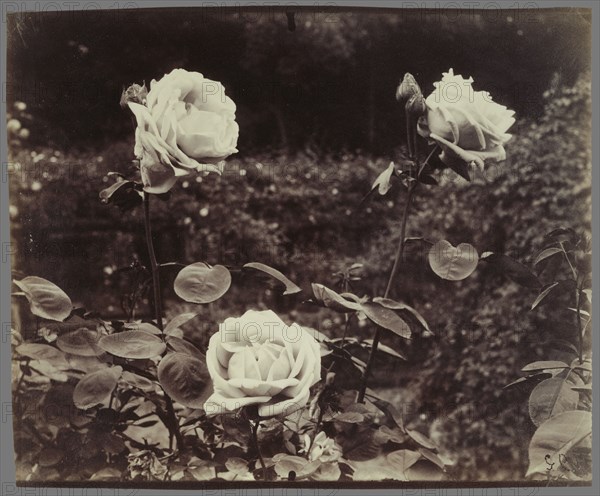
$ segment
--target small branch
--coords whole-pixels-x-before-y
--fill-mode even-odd
[[[439,145],[436,145],[429,154],[419,169],[419,170],[417,174],[417,180],[419,179],[423,171],[427,165],[428,165],[429,161],[433,156],[439,149]]]
[[[151,268],[153,285],[154,303],[154,307],[157,325],[162,332],[163,330],[163,316],[160,284],[159,265],[157,261],[152,238],[150,211],[150,194],[144,192],[144,216],[146,240]],[[172,400],[165,390],[164,394],[166,405],[166,412],[169,419],[171,439],[174,435],[177,441],[177,447],[180,452],[184,447],[184,439],[179,428],[179,422],[175,413]]]
[[[262,470],[263,474],[263,480],[266,481],[267,479],[267,470],[265,462],[261,452],[258,440],[257,432],[260,424],[260,420],[256,420],[253,426],[252,431],[252,436],[255,447]]]
[[[418,183],[416,182],[410,182],[408,188],[408,193],[401,221],[401,227],[400,238],[393,266],[388,281],[385,293],[383,298],[388,298],[392,288],[394,279],[397,273],[399,266],[404,255],[405,244],[406,226],[414,191]],[[381,336],[382,329],[378,326],[376,330],[371,350],[366,367],[364,372],[361,386],[357,400],[358,403],[363,403],[367,387],[367,382],[373,366],[375,355],[377,351]]]
[[[149,255],[153,282],[154,305],[155,315],[159,329],[163,330],[161,291],[160,284],[159,265],[157,261],[152,238],[150,215],[150,194],[144,192],[144,213],[146,241]]]
[[[405,242],[406,228],[408,216],[415,188],[417,183],[411,182],[408,187],[408,193],[402,217],[401,224],[400,238],[394,262],[388,281],[385,293],[383,298],[388,298],[390,292],[398,269],[404,254]]]
[[[172,425],[172,429],[171,431],[177,442],[177,449],[181,452],[184,448],[185,444],[184,439],[179,427],[179,422],[175,413],[172,400],[169,395],[165,392],[166,411]]]
[[[314,446],[315,441],[317,436],[319,433],[321,426],[324,413],[323,409],[321,409],[316,423],[314,436],[312,438],[306,454],[306,458],[310,461],[310,454]]]
[[[412,127],[412,119],[409,111],[406,108],[405,112],[406,122],[407,143],[409,156],[409,158],[413,160],[415,151],[413,148],[412,131],[411,133]]]

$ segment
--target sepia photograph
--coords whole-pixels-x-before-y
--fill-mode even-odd
[[[10,288],[1,294],[11,315],[3,315],[3,346],[11,349],[11,388],[10,422],[16,486],[165,489],[297,488],[534,487],[592,486],[592,177],[592,8],[547,8],[531,3],[481,9],[467,5],[401,8],[352,7],[336,2],[239,5],[211,2],[193,7],[146,7],[134,2],[70,6],[22,8],[15,2],[3,10],[7,69],[3,86],[8,160],[2,164],[2,182],[8,185],[9,243],[2,245],[2,264],[10,264]]]

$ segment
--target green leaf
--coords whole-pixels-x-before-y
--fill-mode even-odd
[[[542,285],[537,277],[529,268],[512,258],[506,255],[492,252],[486,252],[480,259],[488,263],[499,273],[503,274],[513,281],[522,286],[530,288],[538,288]]]
[[[196,480],[201,481],[206,481],[214,479],[216,475],[214,466],[210,466],[206,465],[208,466],[190,467],[186,469]]]
[[[407,360],[407,358],[390,347],[379,342],[377,350],[388,354],[395,357],[403,360]],[[372,348],[373,344],[373,339],[367,339],[362,342]]]
[[[280,457],[275,464],[274,469],[278,476],[287,481],[290,473],[290,472],[294,472],[298,478],[298,474],[308,475],[312,466],[306,459],[298,456],[289,455],[285,455]],[[313,472],[319,467],[315,465]]]
[[[551,373],[542,372],[534,374],[522,377],[504,386],[503,385],[503,389],[507,389],[511,387],[516,386],[520,384],[529,383],[535,380],[539,382],[543,379],[550,377],[553,377]]]
[[[431,175],[422,173],[418,178],[418,181],[424,184],[431,185],[438,185],[438,181]]]
[[[339,312],[355,312],[361,310],[361,304],[348,300],[336,292],[320,284],[314,283],[313,282],[312,287],[315,298],[326,307]]]
[[[174,288],[175,292],[179,297],[188,302],[201,304],[213,302],[223,296],[227,291],[231,284],[231,275],[228,269],[223,266],[217,265],[211,267],[201,261],[187,266],[180,271],[177,276],[174,283]]]
[[[592,436],[592,413],[584,411],[573,410],[561,413],[549,419],[538,427],[531,440],[529,447],[529,466],[526,477],[535,474],[546,474],[552,463],[556,469],[561,466],[561,458],[573,448],[581,444]],[[589,441],[591,447],[591,439]]]
[[[341,476],[341,471],[338,462],[327,462],[321,464],[314,472],[311,476],[311,480],[318,481],[338,481]]]
[[[154,391],[155,383],[151,380],[134,373],[128,371],[124,371],[121,376],[121,380],[129,386],[135,387],[144,391]]]
[[[184,313],[179,315],[175,317],[165,326],[164,331],[164,335],[169,335],[176,330],[199,315],[198,313],[194,312],[190,312],[188,313]]]
[[[391,403],[387,401],[380,399],[373,399],[372,403],[384,413],[386,414],[387,419],[396,424],[396,426],[402,429],[404,428],[404,421],[403,416],[399,410]]]
[[[225,463],[226,468],[230,471],[238,475],[244,475],[249,472],[248,466],[248,462],[242,458],[236,457],[230,457]]]
[[[203,408],[204,403],[211,391],[211,387],[212,383],[205,362],[198,357],[194,357],[186,353],[175,352],[167,354],[161,361],[158,367],[158,379],[165,392],[171,396],[174,400],[187,407],[198,409]]]
[[[573,410],[577,407],[579,400],[579,396],[576,391],[572,391],[572,386],[577,386],[578,384],[568,380],[566,376],[562,377],[557,376],[544,380],[537,385],[532,392],[529,399],[529,413],[532,421],[537,427],[550,418],[566,411]]]
[[[124,210],[128,210],[142,203],[143,199],[142,193],[136,189],[136,182],[126,180],[124,181],[119,181],[101,191],[99,195],[102,202],[106,204],[112,203]]]
[[[161,330],[153,324],[143,322],[139,323],[125,324],[125,328],[129,330],[140,331],[146,332],[154,335],[159,336],[162,334]]]
[[[388,463],[394,467],[400,474],[406,474],[406,471],[420,459],[421,459],[421,455],[419,452],[405,449],[401,449],[387,454],[387,459]]]
[[[303,290],[294,283],[282,273],[278,270],[264,264],[256,262],[252,262],[244,265],[243,268],[249,268],[257,270],[265,273],[284,284],[285,288],[283,295],[289,295],[301,292]]]
[[[592,304],[592,289],[584,289],[582,292],[584,293],[590,304]]]
[[[104,350],[98,346],[98,342],[101,336],[97,330],[92,330],[85,328],[81,328],[65,333],[58,337],[56,343],[57,347],[63,351],[74,355],[90,357],[93,356],[99,356],[103,354]]]
[[[422,456],[430,461],[439,467],[440,469],[445,470],[445,464],[442,460],[437,454],[432,451],[425,448],[419,448],[418,450],[422,455]]]
[[[544,250],[537,256],[534,262],[534,266],[538,264],[542,261],[554,255],[559,253],[563,253],[563,249],[555,247],[551,247]]]
[[[378,456],[382,450],[382,445],[381,440],[387,440],[386,436],[375,436],[375,430],[368,428],[350,437],[345,438],[342,443],[344,457],[349,460],[358,461],[363,461],[372,459]]]
[[[592,372],[592,364],[591,360],[585,358],[581,364],[578,358],[575,358],[571,363],[571,368],[576,369],[584,370],[588,372]]]
[[[123,358],[134,359],[141,359],[152,358],[162,354],[166,348],[166,344],[157,336],[144,331],[139,331],[134,330],[130,331],[125,331],[105,336],[98,342],[99,347],[112,354]]]
[[[391,187],[391,179],[394,174],[395,170],[395,166],[394,162],[390,162],[389,166],[378,176],[372,185],[371,191],[377,189],[379,194],[383,196],[388,192]]]
[[[463,280],[473,273],[478,264],[479,257],[476,249],[471,245],[466,243],[462,243],[455,247],[449,242],[445,240],[440,240],[431,247],[428,257],[430,266],[435,273],[443,279],[454,281]]]
[[[403,310],[408,312],[412,314],[423,327],[427,331],[431,333],[432,332],[427,322],[421,314],[417,310],[410,306],[406,304],[387,298],[380,297],[376,297],[372,299],[374,303],[377,303],[387,308],[394,310]]]
[[[192,343],[182,338],[179,338],[175,336],[167,336],[166,341],[167,345],[176,352],[184,353],[203,359],[204,357],[203,353]]]
[[[55,367],[60,368],[68,368],[69,364],[64,353],[60,350],[50,345],[39,343],[25,343],[16,347],[16,352],[22,355],[35,360],[42,360],[48,362]]]
[[[559,282],[554,282],[544,287],[544,288],[541,293],[537,296],[533,303],[532,302],[531,310],[533,310],[542,303],[547,296],[559,285]]]
[[[82,378],[76,386],[73,392],[73,399],[74,403],[78,408],[87,409],[100,404],[107,404],[110,397],[117,384],[122,371],[121,366],[115,366],[87,374]]]
[[[71,300],[65,292],[53,283],[40,277],[33,276],[29,276],[20,281],[14,281],[14,284],[18,286],[24,293],[29,302],[31,311],[35,315],[49,320],[62,321],[66,319],[71,313],[73,306]]]
[[[561,361],[538,361],[530,363],[521,369],[524,372],[538,371],[542,371],[548,369],[560,369],[569,368],[569,365]]]
[[[406,429],[407,434],[418,444],[423,447],[429,449],[436,449],[435,444],[427,437],[418,431],[409,429]]]
[[[361,310],[363,311],[368,318],[381,327],[385,328],[406,339],[410,339],[411,335],[411,331],[409,325],[399,316],[392,310],[373,302],[367,302],[360,305]]]
[[[444,474],[443,470],[436,464],[428,460],[421,459],[408,468],[406,475],[409,481],[426,481],[429,483],[441,480]]]

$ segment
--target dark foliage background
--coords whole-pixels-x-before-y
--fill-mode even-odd
[[[563,225],[589,231],[591,220],[590,95],[590,19],[587,11],[557,10],[462,12],[297,12],[295,31],[290,31],[284,11],[162,10],[12,16],[9,25],[9,118],[17,119],[30,133],[11,136],[11,218],[17,253],[13,267],[17,273],[44,276],[62,287],[77,304],[111,317],[123,316],[122,295],[131,291],[132,271],[123,271],[136,257],[145,264],[141,211],[123,212],[100,203],[97,192],[111,183],[108,171],[131,172],[133,129],[131,119],[118,105],[121,90],[133,82],[149,81],[179,66],[223,82],[239,108],[240,154],[229,161],[225,176],[192,178],[176,187],[169,202],[154,202],[157,250],[161,261],[205,261],[237,267],[248,261],[260,261],[279,268],[306,290],[313,281],[335,287],[336,275],[356,261],[365,265],[355,289],[358,294],[382,295],[395,250],[398,220],[404,199],[400,187],[358,206],[373,180],[401,150],[404,117],[394,98],[395,87],[405,71],[413,72],[426,94],[447,68],[475,79],[476,89],[488,89],[496,100],[517,111],[508,160],[468,183],[447,173],[439,177],[440,186],[420,189],[408,235],[473,244],[480,252],[491,250],[509,254],[524,263],[531,263],[547,231]],[[526,450],[533,428],[526,410],[526,394],[502,391],[527,361],[552,355],[550,340],[570,334],[572,315],[562,315],[550,305],[529,313],[535,293],[481,267],[467,280],[456,283],[439,280],[428,267],[424,251],[417,245],[409,251],[394,294],[424,313],[436,336],[415,338],[409,346],[388,336],[383,341],[408,355],[408,363],[378,362],[374,383],[402,409],[411,422],[430,432],[456,464],[453,475],[459,478],[522,478],[526,467]],[[342,322],[336,315],[301,304],[303,298],[287,299],[255,279],[237,274],[233,289],[216,304],[206,306],[203,325],[195,331],[196,341],[202,345],[220,320],[252,306],[271,305],[283,315],[332,335],[341,333]],[[183,307],[168,289],[170,315]],[[356,326],[353,333],[371,337],[373,328]],[[142,301],[138,317],[149,311]]]

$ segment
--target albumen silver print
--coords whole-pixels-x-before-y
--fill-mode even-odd
[[[545,8],[532,4],[480,9],[456,3],[452,7],[358,8],[341,3],[171,6],[151,8],[131,2],[79,9],[6,8],[7,60],[5,95],[8,160],[2,174],[9,187],[10,242],[2,263],[11,264],[10,323],[12,398],[11,412],[17,485],[39,487],[159,489],[302,488],[364,488],[584,486],[592,485],[592,8]]]

